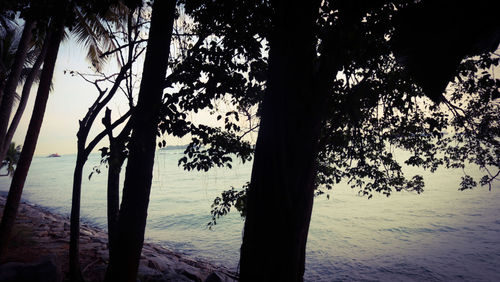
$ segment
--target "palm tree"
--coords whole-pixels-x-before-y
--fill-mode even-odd
[[[109,32],[108,23],[114,26],[116,30],[125,30],[125,25],[127,16],[129,13],[129,9],[120,1],[118,1],[114,4],[109,6],[104,13],[97,13],[90,9],[84,9],[81,7],[76,6],[74,9],[76,20],[72,33],[76,38],[77,42],[83,44],[87,51],[87,59],[97,71],[101,71],[103,65],[108,57],[102,56],[105,51],[114,49],[116,48],[115,41],[112,39],[113,35]]]
[[[14,23],[9,15],[12,12],[8,11],[2,11],[0,14],[0,104],[3,93],[3,90],[10,70],[13,60],[15,56],[15,50],[12,49],[16,33],[16,28],[17,24]]]
[[[6,134],[3,138],[4,147],[0,149],[0,160],[4,159],[15,132],[18,126],[23,114],[30,95],[31,89],[35,81],[40,79],[40,71],[39,71],[45,57],[48,43],[44,42],[49,37],[40,35],[32,39],[31,45],[32,45],[26,57],[24,69],[22,69],[20,78],[18,82],[20,85],[23,81],[24,83],[20,98],[15,92],[14,98],[20,101],[19,102],[15,114],[9,126]],[[6,48],[10,41],[7,37],[3,41],[5,47],[0,54],[2,55],[1,60],[3,66],[11,66],[15,53],[15,48]],[[0,79],[3,73],[2,70],[0,70]],[[10,49],[12,51],[6,51]]]
[[[12,64],[11,69],[3,90],[3,95],[1,95],[0,112],[0,152],[4,147],[4,137],[7,131],[13,104],[15,91],[17,87],[26,58],[33,33],[33,29],[35,28],[35,21],[28,18],[25,23],[21,37],[19,42],[14,60]]]
[[[25,56],[24,65],[19,76],[12,75],[12,83],[16,82],[15,86],[21,83],[24,77],[25,81],[21,98],[13,91],[4,104],[0,105],[0,116],[2,119],[0,122],[0,160],[4,160],[3,159],[25,109],[32,85],[39,76],[39,69],[44,59],[45,52],[42,48],[43,35],[40,35],[29,42],[27,54]],[[83,44],[88,51],[87,58],[96,70],[100,71],[105,61],[105,57],[101,56],[105,50],[115,47],[110,35],[103,22],[103,20],[116,26],[122,27],[123,23],[123,17],[128,11],[125,5],[119,2],[115,5],[112,5],[106,13],[100,14],[94,13],[78,6],[73,7],[75,18],[75,26],[71,32],[76,38],[79,43]],[[14,59],[18,54],[24,50],[24,45],[19,44],[17,48],[12,46],[15,40],[16,33],[15,30],[7,30],[6,34],[0,44],[0,93],[7,84],[6,80],[15,68],[14,63]],[[13,106],[13,101],[16,97],[20,101],[14,117],[9,126],[9,121]],[[69,38],[69,32],[65,31],[63,38]],[[42,32],[49,32],[43,30],[43,28],[37,28]],[[6,87],[6,92],[9,91]]]
[[[6,251],[16,216],[23,188],[36,146],[45,111],[58,52],[64,30],[66,9],[68,2],[65,0],[58,3],[51,25],[52,32],[48,42],[48,48],[43,67],[34,108],[18,164],[12,180],[0,225],[0,256],[4,255]]]
[[[15,54],[12,47],[14,42],[15,36],[15,29],[4,29],[2,36],[0,39],[0,98],[2,94],[4,86],[8,76]]]
[[[17,165],[20,155],[21,149],[21,145],[16,146],[16,145],[13,141],[9,146],[6,156],[4,160],[0,165],[0,169],[4,167],[5,166],[7,167],[7,171],[6,174],[0,176],[13,176],[15,170],[15,166]]]
[[[59,46],[64,36],[64,28],[69,0],[57,0],[52,3],[55,14],[51,20],[51,32],[47,39],[47,53],[45,57],[38,90],[34,108],[19,161],[18,168],[14,174],[0,227],[0,256],[5,252],[16,215],[24,184],[35,149],[43,118],[50,89],[54,68],[57,57]],[[95,25],[87,25],[93,28],[82,28],[80,34],[88,34],[91,46],[100,41],[90,38],[98,33],[93,32]],[[0,138],[2,139],[5,134],[0,126]],[[72,7],[76,10],[81,11],[86,9],[75,6]],[[15,57],[23,50],[19,46]],[[12,103],[10,103],[10,108],[5,104],[6,109],[12,109]],[[8,121],[10,114],[10,110],[9,113],[4,120]],[[98,56],[100,52],[89,52]],[[74,13],[78,18],[78,11]],[[93,65],[98,69],[99,65]],[[9,84],[4,88],[7,92],[7,87]],[[26,26],[30,22],[26,21]],[[25,26],[25,31],[29,27]],[[9,75],[9,83],[11,82]],[[89,21],[92,22],[92,17]],[[22,36],[21,41],[24,41]],[[81,42],[86,42],[82,39]],[[1,106],[4,107],[4,102]]]

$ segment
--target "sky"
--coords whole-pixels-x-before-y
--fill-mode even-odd
[[[88,61],[85,59],[86,55],[85,48],[71,39],[61,44],[55,68],[53,82],[53,89],[50,94],[36,150],[34,155],[48,155],[53,153],[64,154],[72,154],[76,153],[76,135],[78,128],[78,121],[82,119],[93,102],[97,95],[96,88],[81,78],[64,73],[65,70],[73,70],[87,73],[91,72]],[[27,130],[36,94],[37,85],[33,85],[29,101],[19,126],[13,139],[16,144],[22,144]],[[124,114],[128,108],[123,94],[119,93],[122,97],[111,101],[109,106],[112,110],[112,114],[115,120],[119,113]],[[173,138],[167,138],[168,145],[176,145],[185,144],[189,142],[186,138],[182,139]],[[98,130],[92,130],[89,139],[94,136],[103,129],[101,122],[101,117],[98,117],[94,124]],[[96,149],[96,150],[106,145],[103,141]]]
[[[82,117],[91,102],[90,96],[93,90],[91,86],[76,78],[63,74],[64,69],[85,69],[86,65],[85,61],[81,59],[84,55],[83,48],[79,48],[73,43],[66,42],[61,45],[55,67],[53,82],[53,89],[50,94],[35,154],[41,154],[60,153],[64,154],[76,152],[76,134],[78,126],[78,119]],[[22,144],[27,130],[32,111],[37,89],[37,85],[33,85],[29,102],[19,126],[13,139],[16,144]]]
[[[70,38],[61,45],[55,69],[53,81],[53,90],[50,94],[41,131],[39,137],[35,155],[48,155],[53,153],[64,154],[76,154],[76,135],[78,128],[78,120],[82,119],[98,94],[95,87],[79,77],[64,74],[64,70],[73,70],[87,73],[91,72],[86,56],[85,48]],[[24,114],[13,140],[17,144],[23,143],[31,115],[38,85],[34,85]],[[128,107],[124,96],[120,93],[118,99],[112,100],[109,106],[112,110],[113,120],[127,111]],[[215,125],[207,111],[190,117],[192,121]],[[189,137],[180,138],[166,137],[167,145],[181,145],[189,143]],[[103,129],[100,116],[94,122],[94,130],[90,132],[89,140]],[[496,67],[494,73],[495,78],[500,78],[500,67]],[[94,151],[106,146],[106,142],[102,141]],[[142,69],[142,61],[137,64],[138,68]],[[251,138],[256,140],[256,135]]]

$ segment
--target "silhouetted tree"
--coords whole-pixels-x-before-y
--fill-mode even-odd
[[[273,24],[274,30],[270,37],[269,70],[266,92],[262,106],[262,113],[250,185],[247,197],[246,217],[240,263],[240,281],[296,281],[304,274],[306,240],[313,200],[315,171],[315,159],[317,152],[317,141],[321,128],[321,107],[324,97],[315,78],[315,66],[316,40],[314,34],[314,27],[319,11],[319,1],[297,3],[275,1],[274,6]]]
[[[106,277],[107,281],[135,281],[137,274],[144,236],[152,177],[152,173],[156,144],[158,118],[163,91],[164,80],[166,75],[173,24],[175,13],[176,0],[154,1],[152,8],[152,15],[147,48],[137,106],[132,115],[132,133],[129,145],[129,156],[126,170],[124,187],[117,228],[116,247],[116,255],[114,260],[110,260]]]
[[[120,174],[123,164],[127,157],[127,150],[126,146],[128,141],[131,130],[131,120],[128,121],[124,127],[116,137],[113,136],[111,121],[111,112],[108,108],[102,121],[106,129],[109,140],[109,152],[106,152],[108,169],[107,192],[107,210],[108,232],[109,254],[110,260],[114,260],[117,252],[116,249],[117,227],[119,215],[120,189]]]
[[[27,18],[25,23],[21,37],[17,48],[16,55],[3,91],[0,94],[0,161],[2,161],[4,157],[4,147],[5,137],[7,132],[15,94],[26,58],[28,52],[36,23],[32,18]]]
[[[110,75],[98,72],[99,78],[95,79],[95,74],[87,74],[71,71],[70,74],[79,76],[96,87],[99,94],[96,100],[80,123],[80,128],[77,134],[78,143],[77,158],[74,174],[70,244],[70,260],[72,267],[71,273],[78,273],[78,255],[81,181],[82,179],[83,167],[89,155],[98,143],[106,136],[112,137],[112,130],[126,121],[131,114],[134,106],[133,95],[133,64],[141,55],[145,49],[139,44],[143,41],[140,37],[142,22],[140,13],[135,13],[132,9],[127,15],[130,19],[125,30],[117,28],[108,31],[112,36],[116,47],[102,54],[105,55],[116,55],[121,67],[118,73]],[[121,131],[118,140],[110,139],[110,148],[102,148],[103,156],[107,162],[109,170],[108,177],[108,233],[110,257],[114,257],[113,252],[115,227],[118,216],[119,196],[119,173],[126,156],[125,146],[130,130],[130,119]],[[120,90],[126,95],[130,107],[129,111],[115,122],[111,123],[110,110],[106,110],[105,121],[105,130],[96,135],[94,139],[87,144],[87,139],[95,120],[102,110]],[[101,84],[111,82],[111,88],[103,90]],[[120,154],[120,161],[116,161],[116,156]],[[115,147],[124,148],[119,152]],[[133,19],[137,16],[137,22]]]
[[[80,200],[81,196],[81,185],[82,181],[83,167],[89,155],[95,147],[107,134],[106,129],[97,135],[87,145],[87,138],[95,120],[101,111],[109,102],[113,97],[119,88],[121,83],[125,78],[132,64],[136,57],[131,57],[127,63],[121,67],[120,71],[116,76],[113,84],[110,90],[102,90],[99,86],[98,81],[93,82],[99,92],[98,97],[85,116],[80,122],[80,127],[77,136],[77,156],[73,180],[72,208],[71,217],[70,244],[70,273],[78,273],[79,265],[78,261],[79,237]],[[113,128],[127,120],[131,113],[132,109],[120,118],[111,125],[110,123],[110,128]]]
[[[40,69],[45,58],[47,52],[49,35],[46,35],[43,41],[42,46],[38,53],[34,62],[30,69],[28,69],[28,73],[24,81],[20,99],[15,113],[10,123],[6,134],[4,138],[4,146],[3,151],[0,151],[0,158],[1,160],[9,148],[5,144],[10,144],[25,110],[31,91],[33,85],[36,80],[40,78]],[[35,44],[35,49],[39,48]]]
[[[45,58],[34,108],[19,161],[11,183],[0,227],[0,257],[4,254],[7,248],[14,221],[16,217],[19,204],[23,188],[35,149],[44,115],[50,89],[55,64],[64,29],[66,8],[68,4],[67,1],[61,1],[54,9],[54,19],[51,27],[53,31],[50,39],[47,54]]]
[[[6,174],[4,175],[0,175],[1,176],[13,176],[15,169],[14,167],[16,166],[19,159],[20,154],[21,150],[21,146],[20,145],[16,146],[15,142],[11,143],[8,150],[4,161],[0,164],[0,168],[6,167]]]
[[[474,102],[458,107],[448,101],[444,104],[455,117],[448,120],[438,106],[426,103],[421,90],[394,61],[389,39],[405,25],[392,18],[400,12],[418,5],[433,5],[426,1],[414,2],[398,1],[329,1],[295,4],[273,1],[273,31],[270,37],[269,72],[266,94],[261,109],[261,122],[250,186],[245,209],[246,218],[240,265],[240,278],[245,281],[264,280],[302,281],[304,267],[306,242],[314,192],[318,184],[330,186],[346,178],[364,194],[370,196],[373,191],[389,195],[393,189],[422,192],[423,181],[420,175],[406,180],[388,144],[411,151],[412,155],[405,163],[434,170],[440,165],[451,167],[463,166],[465,161],[472,161],[485,170],[490,165],[497,166],[494,160],[498,158],[497,123],[496,107],[489,102],[497,93],[495,79],[486,73],[465,92],[475,97]],[[438,64],[444,63],[446,70],[457,69],[459,61],[466,56],[490,51],[498,45],[498,26],[487,11],[492,10],[491,1],[480,4],[487,17],[477,26],[473,16],[468,18],[469,29],[474,30],[481,26],[492,28],[482,37],[465,37],[475,47],[464,52],[449,52],[455,59],[432,60]],[[423,86],[426,94],[436,101],[436,91],[443,91],[450,77],[448,72],[445,76],[427,77],[436,88]],[[472,78],[480,65],[484,70],[498,63],[498,59],[491,59],[487,56],[469,65],[460,75]],[[451,137],[441,138],[446,127],[465,128],[465,134],[459,131]],[[402,50],[396,46],[411,47],[412,42],[403,40],[393,42],[395,50]],[[488,183],[499,174],[487,172],[481,183]],[[457,91],[453,96],[454,102],[462,102],[464,91]],[[418,58],[432,54],[434,41]],[[458,140],[468,151],[452,145],[452,140]],[[469,125],[480,129],[478,135],[467,129]],[[428,15],[417,8],[415,18]],[[427,32],[421,32],[420,44],[424,44]],[[464,189],[473,183],[464,176]],[[419,80],[411,66],[408,71]],[[412,60],[417,66],[425,61]],[[445,157],[438,157],[436,152],[443,152]],[[476,159],[477,152],[486,157]],[[447,55],[438,51],[438,57]],[[479,93],[472,92],[483,87]],[[293,41],[300,36],[300,42]],[[446,16],[443,21],[451,20]]]
[[[23,32],[16,53],[16,57],[11,67],[10,77],[6,83],[6,93],[4,103],[0,107],[0,116],[3,116],[0,122],[0,159],[2,159],[13,136],[17,128],[19,121],[22,116],[33,81],[34,77],[38,76],[38,70],[34,67],[43,60],[43,50],[39,50],[38,60],[33,63],[32,72],[27,78],[23,89],[24,99],[22,94],[18,108],[12,121],[9,126],[10,116],[13,108],[13,104],[15,89],[20,82],[19,69],[23,67],[26,63],[26,53],[31,49],[36,52],[40,45],[32,42],[31,38],[41,41],[47,32],[45,24],[46,24],[48,11],[53,4],[50,0],[48,3],[27,1],[20,1],[16,4],[12,4],[9,0],[7,7],[15,10],[10,12],[15,12],[20,11],[21,16],[25,17],[25,30],[30,33]],[[70,30],[76,37],[78,42],[83,43],[88,51],[87,57],[95,68],[99,70],[104,62],[101,49],[113,47],[113,42],[106,32],[105,28],[100,20],[104,17],[111,23],[119,23],[120,19],[119,13],[123,12],[125,6],[119,2],[114,5],[112,10],[105,13],[92,10],[92,5],[97,6],[95,1],[74,1],[71,6],[71,13],[68,13],[68,18],[71,17],[70,24],[74,27]],[[102,1],[101,5],[105,6],[110,1]],[[1,99],[3,91],[0,91],[0,100]],[[34,23],[38,21],[38,25]]]

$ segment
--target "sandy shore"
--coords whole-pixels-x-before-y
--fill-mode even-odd
[[[31,203],[24,202],[20,206],[8,253],[3,262],[35,262],[50,256],[56,263],[62,274],[63,280],[67,281],[69,242],[69,218],[53,213],[47,209]],[[143,248],[140,262],[138,278],[142,281],[234,281],[236,274],[222,267],[213,265],[207,262],[185,258],[157,244],[145,243]],[[107,232],[82,223],[80,234],[80,257],[83,275],[86,281],[102,281],[109,258],[107,246]],[[0,195],[0,214],[4,213],[5,197]]]

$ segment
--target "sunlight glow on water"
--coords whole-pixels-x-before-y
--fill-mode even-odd
[[[320,195],[315,201],[307,249],[306,281],[343,281],[350,280],[383,281],[389,280],[420,281],[500,281],[500,184],[496,184],[490,192],[484,187],[462,192],[457,191],[461,171],[443,171],[425,175],[426,186],[424,194],[396,193],[388,198],[377,194],[370,200],[359,196],[344,184],[335,187],[329,200]],[[176,166],[182,151],[158,151],[156,159],[146,235],[148,240],[162,243],[172,249],[189,256],[201,258],[236,269],[241,241],[243,222],[237,213],[233,213],[219,220],[214,230],[207,230],[206,225],[210,219],[210,206],[214,197],[232,186],[239,187],[250,179],[251,164],[235,164],[233,169],[215,169],[209,172],[186,172]],[[36,157],[33,161],[22,199],[51,208],[57,212],[69,214],[73,171],[75,155],[66,155],[59,158]],[[89,159],[84,176],[82,196],[82,216],[85,221],[106,229],[106,203],[105,199],[106,169],[102,167],[103,175],[93,175],[89,182],[88,177],[92,167],[99,163],[99,154],[92,154]],[[0,192],[8,191],[9,179],[3,176],[0,180]],[[408,167],[408,175],[417,173]]]

